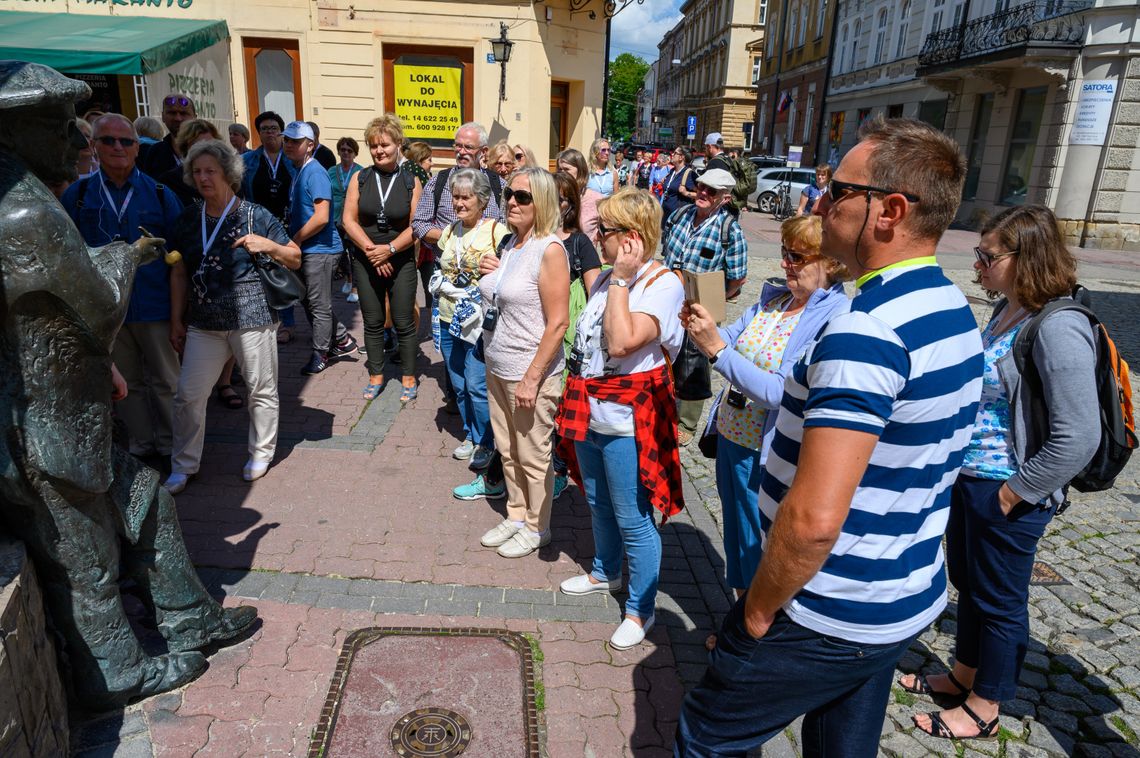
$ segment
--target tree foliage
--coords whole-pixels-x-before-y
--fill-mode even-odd
[[[606,121],[608,135],[617,140],[625,140],[631,136],[636,126],[637,110],[637,92],[641,89],[650,65],[640,57],[629,53],[622,53],[609,64],[609,96]]]

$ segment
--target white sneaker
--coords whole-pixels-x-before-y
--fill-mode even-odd
[[[561,592],[568,595],[584,595],[592,593],[607,592],[621,589],[621,580],[592,582],[590,575],[585,574],[573,577],[563,581],[560,585]]]
[[[497,551],[500,556],[507,558],[519,558],[524,557],[549,544],[551,540],[551,533],[549,529],[542,536],[526,528],[521,528],[514,535],[500,546]]]
[[[470,439],[465,439],[462,444],[455,449],[452,454],[454,459],[461,460],[466,460],[471,458],[475,450],[475,443]]]
[[[501,523],[484,534],[480,541],[483,546],[488,547],[499,547],[513,537],[515,533],[519,531],[520,527],[516,526],[510,519],[504,519]]]
[[[257,461],[250,459],[243,469],[243,477],[246,482],[251,482],[261,478],[267,473],[270,463],[267,461]]]
[[[624,619],[610,639],[609,643],[612,648],[619,650],[624,650],[634,647],[642,642],[648,632],[653,627],[655,619],[653,615],[644,620],[644,626],[640,626],[628,618]]]
[[[341,293],[346,295],[351,293],[352,289],[352,282],[346,279],[341,288]]]
[[[162,486],[168,493],[173,495],[182,492],[186,487],[188,483],[189,475],[180,473],[171,473]]]

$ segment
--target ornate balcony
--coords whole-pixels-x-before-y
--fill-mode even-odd
[[[951,69],[1024,55],[1027,48],[1079,49],[1084,41],[1085,25],[1082,12],[1093,6],[1092,0],[1037,0],[929,34],[919,56],[918,74],[922,76]]]

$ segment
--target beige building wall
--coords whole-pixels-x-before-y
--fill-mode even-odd
[[[386,92],[383,68],[385,44],[439,46],[472,50],[473,118],[488,128],[492,141],[503,138],[530,146],[540,162],[551,159],[551,80],[568,83],[567,146],[585,150],[600,133],[603,92],[605,23],[602,0],[588,0],[583,9],[597,11],[570,14],[569,0],[550,0],[536,5],[527,0],[468,2],[461,0],[376,0],[352,3],[323,0],[181,0],[166,6],[95,4],[82,0],[0,1],[0,10],[225,20],[230,30],[230,71],[235,103],[234,120],[250,125],[253,115],[247,101],[247,77],[242,38],[267,38],[296,41],[299,50],[303,117],[322,125],[322,142],[332,144],[341,136],[360,138],[367,120],[383,112]],[[508,38],[515,43],[507,70],[506,100],[499,102],[500,65],[486,60],[492,51],[491,40],[499,38],[500,22],[508,24]],[[152,104],[158,104],[166,92],[150,93]]]

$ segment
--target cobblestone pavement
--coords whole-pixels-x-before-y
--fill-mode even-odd
[[[208,673],[187,687],[97,720],[75,717],[74,752],[82,756],[305,756],[342,643],[349,631],[371,625],[503,627],[535,635],[542,655],[544,745],[547,756],[668,756],[682,693],[704,672],[704,639],[728,609],[715,477],[694,446],[683,450],[687,510],[662,528],[664,551],[656,627],[638,650],[615,653],[604,643],[620,620],[623,594],[568,598],[556,592],[559,581],[587,569],[593,550],[587,505],[574,486],[555,504],[552,545],[514,562],[478,546],[478,536],[505,515],[501,501],[463,503],[450,498],[450,488],[472,476],[450,453],[460,436],[458,420],[440,410],[441,365],[426,342],[417,370],[425,376],[418,400],[401,409],[395,382],[370,404],[359,398],[366,379],[361,359],[341,361],[317,378],[300,378],[308,334],[302,320],[296,340],[281,351],[282,427],[278,459],[267,477],[251,485],[240,481],[247,417],[211,404],[203,469],[177,501],[188,546],[209,587],[228,604],[256,604],[263,622],[252,638],[214,654]],[[1136,462],[1111,493],[1074,497],[1074,507],[1053,522],[1038,555],[1068,583],[1031,588],[1032,641],[1017,699],[1003,706],[1001,741],[955,745],[917,733],[909,717],[931,705],[896,690],[883,728],[882,755],[1135,755],[1140,727],[1140,609],[1137,598],[1140,504],[1140,464]],[[1082,273],[1125,356],[1140,365],[1140,326],[1137,322],[1138,264],[1116,253],[1081,251]],[[764,279],[778,274],[778,226],[750,213],[744,217],[751,255],[749,283],[730,316],[755,300]],[[954,604],[899,663],[901,671],[938,670],[948,662],[954,628]],[[983,294],[969,281],[975,234],[949,231],[939,251],[942,263],[984,315]],[[763,748],[762,755],[798,756],[796,724]],[[359,316],[338,296],[337,309],[359,338]]]

